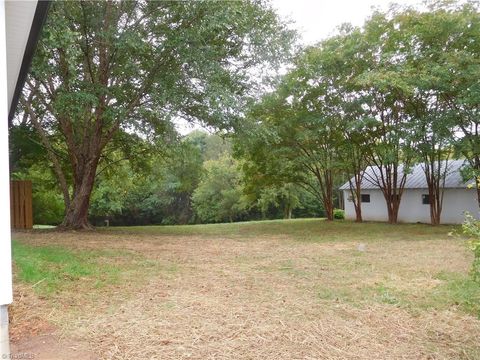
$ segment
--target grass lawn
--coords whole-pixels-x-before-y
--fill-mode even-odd
[[[16,300],[12,308],[12,336],[22,351],[22,342],[49,329],[59,341],[83,347],[94,358],[115,359],[152,358],[177,359],[480,359],[480,287],[469,279],[468,272],[472,257],[461,238],[448,234],[459,229],[450,226],[363,224],[340,221],[331,223],[318,219],[303,219],[208,225],[104,228],[91,233],[40,231],[14,233],[15,288]]]

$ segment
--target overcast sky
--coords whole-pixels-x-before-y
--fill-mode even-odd
[[[392,0],[271,0],[273,5],[282,17],[291,19],[295,22],[294,27],[299,30],[302,36],[304,44],[312,44],[327,37],[334,31],[336,27],[346,22],[352,23],[354,25],[362,25],[365,20],[372,12],[372,7],[378,7],[382,9],[387,9]],[[395,2],[405,5],[414,5],[422,2],[420,0],[400,0]]]

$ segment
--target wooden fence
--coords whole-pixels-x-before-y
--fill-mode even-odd
[[[32,181],[10,181],[10,199],[11,221],[11,227],[14,229],[32,229],[33,225],[32,198]]]

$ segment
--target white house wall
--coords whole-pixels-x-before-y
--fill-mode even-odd
[[[386,212],[386,208],[385,201],[381,192],[377,190],[364,190],[361,194],[370,194],[370,203],[362,203],[362,216],[364,220],[375,221],[387,221],[388,217]],[[349,200],[351,194],[349,190],[344,190],[344,194],[345,214],[347,219],[355,220],[355,211],[353,201]]]
[[[462,223],[464,219],[464,212],[467,211],[476,217],[480,217],[476,193],[475,189],[446,189],[445,191],[441,222],[447,224]],[[430,223],[430,212],[429,205],[422,204],[422,195],[429,192],[425,189],[406,189],[403,194],[400,206],[398,220],[401,222],[408,222],[413,223],[417,222]],[[364,190],[361,194],[370,194],[370,203],[362,203],[362,216],[364,220],[371,221],[387,221],[388,219],[386,204],[384,197],[380,190]],[[344,193],[346,218],[355,220],[355,212],[353,202],[348,200],[350,196],[350,192],[346,189]]]
[[[10,187],[9,180],[8,124],[7,120],[8,116],[7,70],[6,61],[6,39],[5,16],[5,3],[0,1],[0,167],[1,171],[0,176],[0,198],[1,200],[0,207],[0,306],[12,303],[12,278],[11,257],[10,218],[9,213],[10,209],[9,192]]]

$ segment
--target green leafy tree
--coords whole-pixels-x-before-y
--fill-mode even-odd
[[[358,222],[361,221],[361,183],[366,181],[378,186],[385,198],[389,222],[396,223],[407,176],[418,161],[424,169],[430,196],[431,224],[439,224],[442,209],[444,185],[453,149],[470,163],[464,173],[468,179],[475,179],[480,200],[478,89],[477,79],[479,51],[477,38],[480,30],[479,6],[474,3],[458,3],[449,1],[432,4],[430,11],[417,11],[411,8],[394,6],[387,12],[374,12],[361,29],[346,25],[339,29],[339,34],[306,49],[296,58],[293,69],[283,78],[281,84],[254,107],[250,114],[252,122],[242,139],[247,150],[246,173],[253,174],[266,183],[280,183],[296,182],[310,189],[323,204],[330,219],[333,208],[333,185],[339,173],[347,173]],[[373,171],[364,171],[366,166],[371,166]]]
[[[284,219],[291,219],[293,211],[301,206],[300,190],[294,184],[290,183],[279,187],[268,187],[261,190],[259,198],[257,201],[257,205],[260,209],[262,213],[262,217],[265,218],[270,206],[278,207],[282,209]]]
[[[300,105],[304,114],[323,118],[327,121],[316,124],[318,130],[325,128],[333,135],[328,138],[330,147],[336,151],[330,166],[337,176],[340,171],[348,176],[357,221],[362,221],[360,193],[366,161],[367,151],[373,144],[370,140],[367,114],[363,106],[365,102],[361,87],[357,80],[359,76],[370,69],[371,65],[365,56],[366,47],[362,32],[357,28],[345,24],[339,30],[339,34],[328,39],[306,50],[303,55],[297,63],[295,81]]]
[[[239,220],[247,211],[250,206],[248,199],[244,194],[243,189],[242,178],[239,165],[237,161],[227,154],[224,154],[224,156],[218,160],[209,160],[204,163],[205,173],[199,185],[196,189],[193,195],[193,205],[195,212],[201,221],[210,222],[218,222]]]
[[[202,156],[203,161],[212,160],[217,160],[222,157],[226,153],[231,154],[232,150],[230,138],[226,133],[218,132],[220,133],[208,133],[202,130],[195,130],[185,136],[185,139],[190,142],[194,145],[199,149]]]
[[[416,159],[424,171],[429,194],[431,225],[440,225],[442,211],[445,181],[450,169],[449,161],[453,155],[455,124],[454,120],[449,114],[448,109],[435,85],[438,79],[432,71],[444,56],[443,51],[445,45],[453,34],[452,28],[444,23],[436,11],[432,12],[421,12],[413,10],[409,10],[395,15],[393,20],[402,33],[402,38],[400,42],[405,66],[409,68],[405,79],[415,90],[408,102],[407,110],[411,116],[411,121],[413,125],[411,138],[415,138]]]
[[[465,172],[468,176],[468,180],[475,179],[477,191],[477,197],[480,208],[480,88],[477,80],[480,72],[480,45],[478,41],[480,34],[480,5],[476,2],[461,3],[457,2],[432,4],[429,12],[424,14],[412,11],[408,14],[410,19],[409,26],[412,30],[411,38],[416,46],[416,56],[422,64],[421,68],[427,88],[432,96],[430,102],[434,101],[442,107],[442,117],[435,120],[444,127],[443,132],[451,128],[451,138],[458,155],[466,159],[471,170]]]
[[[173,155],[164,160],[165,164],[162,171],[162,176],[157,194],[164,214],[162,223],[186,224],[193,221],[192,194],[198,186],[203,172],[203,163],[201,151],[191,139],[187,136],[177,148],[173,150]]]
[[[94,222],[98,222],[98,220],[111,220],[117,215],[122,213],[125,209],[128,194],[135,190],[138,185],[138,180],[132,167],[132,163],[123,158],[123,154],[117,152],[108,156],[112,162],[118,161],[113,165],[104,169],[105,170],[98,174],[92,194],[89,212],[89,217],[95,220]],[[143,171],[147,170],[144,166]]]
[[[52,3],[22,99],[23,110],[38,133],[55,171],[64,198],[66,213],[62,226],[69,228],[90,228],[87,218],[89,206],[98,168],[106,152],[114,151],[127,133],[136,132],[151,140],[165,131],[166,124],[174,117],[181,117],[189,121],[198,121],[220,128],[231,128],[236,122],[248,95],[259,91],[257,77],[251,76],[252,70],[267,64],[275,65],[287,54],[294,37],[267,3],[261,0],[252,0],[243,2],[181,1],[108,1],[56,2]]]
[[[250,114],[253,125],[250,129],[245,130],[248,135],[242,137],[254,138],[245,143],[250,162],[257,168],[256,172],[271,179],[275,184],[294,182],[313,194],[323,206],[328,220],[333,220],[335,189],[343,167],[342,161],[348,156],[340,156],[339,149],[345,142],[345,124],[354,117],[347,118],[342,107],[347,95],[339,95],[338,84],[341,80],[338,70],[337,62],[332,57],[332,52],[326,49],[330,44],[325,43],[315,47],[308,48],[296,58],[294,69],[287,74],[274,92],[264,97],[261,102],[254,107]]]
[[[114,162],[115,154],[109,155],[114,164],[99,174],[93,191],[89,214],[94,223],[100,223],[105,219],[110,219],[112,224],[149,224],[153,223],[184,224],[192,221],[193,215],[191,203],[191,197],[194,190],[198,185],[202,172],[202,157],[200,149],[188,139],[180,139],[177,143],[171,143],[168,150],[148,157],[145,162],[139,164],[138,159],[128,160],[121,158],[121,153],[117,152],[116,157],[124,161]]]
[[[407,177],[415,160],[415,154],[414,147],[416,138],[411,136],[412,130],[411,117],[407,110],[409,101],[415,90],[405,79],[410,76],[415,76],[405,64],[402,52],[402,32],[389,13],[375,12],[365,25],[363,38],[365,51],[362,56],[370,63],[371,69],[358,76],[357,81],[360,86],[364,101],[363,106],[369,119],[369,133],[372,138],[372,146],[367,147],[367,160],[374,170],[365,173],[366,180],[378,186],[382,193],[386,202],[389,223],[396,223],[401,200],[404,190]]]

